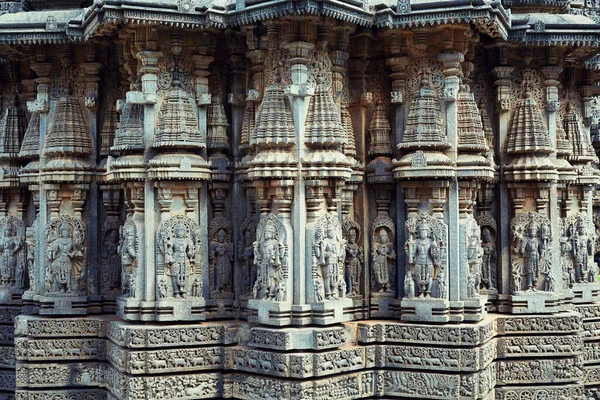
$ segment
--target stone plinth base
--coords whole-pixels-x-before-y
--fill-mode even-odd
[[[401,319],[405,321],[428,322],[444,323],[451,321],[450,308],[450,304],[446,299],[426,298],[422,298],[404,298],[401,303],[402,311]]]
[[[573,299],[573,303],[578,304],[596,302],[600,301],[600,283],[574,283],[572,290],[574,295]]]
[[[539,292],[520,292],[510,295],[510,304],[509,311],[514,314],[546,314],[564,311],[564,299],[560,297],[555,293],[537,291]]]
[[[540,398],[580,400],[584,390],[590,393],[599,385],[597,360],[585,356],[595,348],[600,333],[588,336],[600,313],[600,305],[579,305],[575,312],[530,316],[490,315],[480,322],[439,325],[396,321],[364,321],[327,327],[266,327],[235,321],[177,324],[141,324],[116,320],[114,316],[99,316],[83,318],[51,318],[20,316],[16,318],[16,382],[19,399],[53,398],[60,393],[83,394],[98,391],[101,399],[136,400],[142,394],[149,399],[233,398],[255,400],[259,398],[288,398],[293,400],[307,398],[354,399],[364,398],[485,399],[503,398],[534,399]]]
[[[482,295],[475,298],[466,299],[462,301],[463,305],[464,312],[463,316],[465,321],[477,322],[483,320],[487,315],[486,306],[487,300],[487,296]]]
[[[220,299],[211,299],[206,301],[206,319],[219,318],[233,318],[233,308],[234,300],[231,298],[222,298]]]
[[[345,313],[345,309],[350,309],[353,305],[352,299],[346,298],[322,302],[312,303],[312,323],[319,325],[329,325],[349,321],[353,318],[351,315]]]
[[[42,295],[36,300],[39,304],[39,315],[52,315],[59,316],[63,315],[67,316],[82,316],[90,314],[98,314],[102,312],[101,300],[102,302],[101,296],[74,296]]]
[[[160,299],[155,302],[141,302],[140,306],[142,313],[139,318],[144,321],[202,321],[206,319],[205,310],[205,299],[197,297],[187,297],[189,298],[175,299],[174,298]],[[152,308],[152,314],[146,314],[145,311]]]
[[[248,321],[275,326],[286,326],[292,324],[292,305],[289,303],[278,302],[267,300],[252,299],[248,301]]]
[[[370,304],[371,317],[376,318],[399,318],[400,312],[399,299],[395,298],[393,294],[385,294],[379,295],[375,292],[372,296]]]
[[[139,321],[141,312],[140,304],[140,300],[134,298],[126,297],[118,297],[117,300],[117,315],[118,317],[127,321]]]

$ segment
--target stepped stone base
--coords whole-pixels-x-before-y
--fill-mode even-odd
[[[489,315],[478,323],[434,326],[430,324],[375,320],[324,327],[281,328],[260,326],[239,321],[193,323],[182,325],[145,325],[126,322],[107,316],[56,319],[22,316],[17,317],[15,347],[17,400],[66,398],[67,393],[75,399],[196,399],[213,398],[266,399],[288,398],[293,399],[353,399],[373,397],[385,397],[441,399],[596,399],[600,391],[600,304],[576,306],[576,312],[564,312],[551,315],[517,316]],[[8,382],[8,375],[0,383]]]

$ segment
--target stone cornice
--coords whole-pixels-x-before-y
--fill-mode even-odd
[[[590,18],[565,14],[511,14],[499,1],[475,0],[411,2],[407,0],[401,0],[395,5],[360,6],[358,2],[346,2],[339,0],[275,0],[240,6],[234,3],[217,5],[199,1],[175,0],[164,1],[98,0],[88,9],[35,12],[22,12],[0,16],[0,43],[13,44],[57,43],[86,40],[95,35],[104,34],[107,28],[114,27],[118,24],[162,24],[176,27],[224,29],[228,27],[252,24],[265,20],[297,15],[327,16],[348,23],[392,29],[409,29],[447,24],[469,24],[476,27],[481,33],[515,43],[537,46],[568,46],[598,47],[600,40],[600,26]]]
[[[0,18],[0,43],[11,44],[52,44],[68,42],[74,40],[67,33],[67,26],[71,20],[82,18],[83,10],[57,10],[55,11],[31,12],[25,12],[10,14],[3,14]]]
[[[534,14],[520,15],[516,14],[512,16],[512,26],[507,39],[511,42],[535,46],[564,46],[597,47],[600,45],[600,25],[596,24],[593,20],[581,15],[560,14]]]
[[[384,27],[392,29],[432,26],[453,23],[472,23],[483,32],[493,37],[507,38],[510,25],[510,14],[503,7],[499,1],[471,0],[462,0],[458,1],[448,2],[441,1],[421,2],[413,4],[406,1],[400,1],[398,7],[394,10],[387,8],[377,12],[375,22],[378,27]]]

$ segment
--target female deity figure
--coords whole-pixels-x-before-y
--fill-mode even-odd
[[[265,298],[271,300],[276,300],[277,290],[279,283],[282,278],[282,261],[285,256],[286,249],[284,243],[278,240],[277,235],[277,228],[271,220],[268,220],[264,229],[264,236],[258,240],[254,242],[254,262],[257,267],[257,278],[254,287],[254,298]]]
[[[121,232],[119,246],[117,250],[121,258],[121,264],[123,295],[129,295],[129,297],[134,297],[134,287],[130,277],[135,275],[135,262],[137,257],[136,250],[136,230],[135,225],[131,219],[128,219],[121,228]]]
[[[484,227],[481,232],[483,255],[482,253],[481,276],[481,286],[486,289],[493,289],[492,275],[495,268],[497,257],[496,248],[492,238],[491,230],[487,227]]]
[[[481,283],[481,272],[483,256],[483,250],[481,245],[480,232],[479,226],[474,219],[471,219],[471,232],[467,240],[467,258],[469,267],[468,290],[470,292],[469,297],[475,297],[479,295]]]
[[[83,259],[83,254],[70,230],[67,222],[63,222],[58,226],[57,238],[49,244],[47,256],[50,265],[51,275],[55,289],[62,293],[66,292],[70,293],[74,290],[78,289],[78,281],[81,274],[81,262]]]
[[[254,242],[252,236],[252,232],[249,228],[243,231],[243,248],[241,253],[242,265],[243,289],[244,293],[252,293],[252,284],[256,281],[257,275],[257,271],[256,266],[254,262]]]
[[[25,287],[24,278],[24,261],[22,258],[24,247],[23,241],[18,238],[13,228],[11,221],[7,219],[4,231],[5,235],[3,239],[0,243],[0,276],[2,286],[17,285],[21,288]]]
[[[231,291],[231,273],[233,257],[233,252],[232,245],[226,241],[227,234],[224,228],[219,228],[216,234],[216,238],[210,244],[210,250],[209,257],[213,267],[214,273],[214,292],[224,292]]]
[[[375,282],[380,292],[391,292],[391,287],[389,275],[390,275],[389,268],[391,263],[396,259],[396,255],[393,244],[389,238],[388,232],[386,228],[381,228],[379,231],[378,241],[374,243],[372,254],[373,260],[373,267]]]
[[[27,266],[25,274],[29,276],[29,287],[31,291],[35,290],[35,266],[36,262],[35,257],[36,240],[37,226],[37,220],[34,220],[32,226],[26,229],[26,248]]]
[[[325,225],[326,236],[314,244],[314,252],[321,274],[323,282],[325,299],[328,300],[338,298],[339,278],[339,266],[343,261],[343,252],[341,248],[341,244],[337,238],[335,228],[330,221]]]
[[[364,253],[361,247],[357,244],[358,234],[357,229],[352,227],[347,231],[347,241],[345,249],[345,258],[344,262],[345,266],[345,277],[347,290],[350,292],[350,296],[354,296],[358,297],[361,295],[360,290],[360,282],[362,271],[362,264],[364,261]]]
[[[425,220],[420,220],[417,226],[417,238],[413,241],[412,236],[407,243],[407,251],[409,260],[409,264],[413,264],[417,282],[419,286],[419,295],[422,297],[428,297],[431,295],[432,283],[436,267],[439,268],[441,264],[439,247],[435,240],[431,236],[429,223]]]
[[[168,242],[165,260],[170,272],[172,279],[173,293],[175,298],[181,298],[186,296],[186,289],[187,279],[190,274],[194,262],[195,252],[195,246],[191,239],[185,236],[185,227],[180,224],[174,226],[174,236]]]
[[[118,289],[121,285],[121,258],[119,255],[119,232],[115,229],[111,229],[105,240],[103,252],[103,258],[105,271],[107,282],[107,287],[111,290]]]

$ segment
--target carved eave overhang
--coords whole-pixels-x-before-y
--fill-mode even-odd
[[[76,38],[67,35],[67,27],[71,21],[80,20],[84,12],[84,9],[74,10],[55,10],[23,12],[0,15],[0,43],[24,45],[37,44],[53,44],[70,42]]]
[[[534,46],[560,46],[597,47],[600,45],[600,25],[596,24],[592,19],[582,15],[533,13],[531,14],[512,14],[512,27],[509,33],[508,39],[510,42]]]
[[[550,8],[560,10],[564,10],[570,2],[569,0],[502,0],[503,5],[508,8],[513,7],[526,7],[530,8],[534,7],[538,8]]]
[[[78,35],[86,39],[97,34],[102,34],[110,26],[115,27],[120,24],[158,24],[182,28],[208,28],[223,29],[227,26],[225,7],[216,1],[209,6],[205,5],[198,6],[192,1],[186,1],[168,0],[162,1],[146,0],[142,1],[132,0],[112,0],[104,1],[96,1],[95,5],[86,9],[81,25],[74,24],[69,26],[69,34]]]
[[[327,0],[302,0],[298,1],[286,0],[274,0],[248,6],[236,11],[234,4],[227,14],[228,25],[235,26],[253,24],[260,21],[279,18],[287,16],[293,16],[310,15],[330,17],[343,22],[370,27],[373,23],[373,15],[369,10],[357,5],[355,1]]]
[[[492,37],[507,38],[511,22],[510,14],[503,7],[500,1],[476,0],[442,1],[444,0],[432,1],[413,0],[409,3],[408,0],[399,3],[404,3],[402,9],[386,7],[376,12],[375,22],[377,26],[391,29],[420,27],[463,23],[472,24],[482,32]]]

